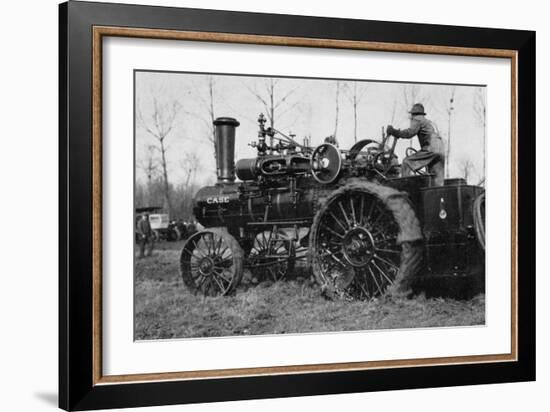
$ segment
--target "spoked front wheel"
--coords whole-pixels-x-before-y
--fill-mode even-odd
[[[208,296],[228,295],[235,290],[243,275],[243,251],[234,237],[224,230],[215,228],[211,228],[196,233],[187,240],[182,250],[180,258],[180,269],[184,283],[193,293]]]

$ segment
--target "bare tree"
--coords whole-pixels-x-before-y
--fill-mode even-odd
[[[157,177],[159,169],[158,161],[155,154],[157,148],[153,145],[148,145],[145,159],[137,165],[144,173],[146,177],[146,186],[145,191],[146,193],[147,203],[150,204],[152,200],[151,197],[151,191],[153,180]]]
[[[456,87],[452,86],[449,92],[449,98],[447,108],[446,108],[448,116],[448,127],[447,140],[446,163],[446,177],[449,178],[450,166],[451,140],[452,116],[454,112],[455,107],[454,105],[455,101]]]
[[[405,105],[405,110],[409,110],[413,104],[420,102],[421,92],[421,86],[417,84],[405,84],[402,89],[404,105]]]
[[[482,128],[482,135],[483,139],[482,144],[483,145],[482,154],[483,158],[482,162],[482,180],[486,179],[485,178],[486,158],[486,105],[485,96],[484,92],[482,88],[478,88],[474,94],[473,109],[475,114],[476,120]]]
[[[336,81],[335,88],[335,126],[333,135],[335,139],[337,136],[338,125],[339,117],[339,105],[340,95],[341,83],[340,81]]]
[[[138,167],[143,171],[145,175],[147,180],[147,184],[150,185],[153,179],[156,175],[158,171],[158,162],[155,155],[156,149],[155,145],[148,145],[146,151],[145,159],[138,164]]]
[[[180,161],[180,167],[183,174],[183,183],[179,185],[176,191],[176,195],[178,198],[178,204],[180,207],[178,211],[181,215],[188,217],[192,214],[193,207],[192,202],[193,195],[196,191],[197,188],[195,183],[195,179],[198,170],[201,164],[201,160],[199,156],[196,152],[187,152]]]
[[[472,173],[475,169],[473,162],[468,158],[464,158],[459,162],[460,172],[462,176],[466,181],[467,182]]]
[[[285,92],[281,93],[281,79],[273,78],[266,78],[257,82],[251,87],[245,83],[245,86],[250,92],[263,106],[267,116],[270,126],[274,128],[275,126],[275,120],[281,117],[288,112],[296,107],[301,101],[297,100],[293,103],[289,103],[289,99],[299,88],[299,86],[290,89]],[[285,102],[288,106],[283,110],[281,110]]]
[[[170,186],[168,176],[167,160],[166,155],[168,149],[166,140],[173,130],[176,120],[181,108],[180,103],[176,100],[160,103],[156,97],[153,97],[153,106],[151,114],[146,118],[144,117],[138,103],[137,114],[138,125],[144,129],[147,133],[153,137],[157,145],[156,147],[160,153],[160,157],[163,181],[165,206],[170,213],[172,212],[172,207],[170,195]]]
[[[397,106],[397,98],[394,98],[394,100],[392,106],[391,116],[389,122],[386,124],[390,125],[394,125],[395,121]]]
[[[358,107],[361,102],[365,96],[367,91],[367,85],[356,81],[344,85],[343,90],[345,95],[348,99],[353,107],[354,123],[354,141],[357,142],[357,117]]]
[[[215,136],[215,129],[214,122],[216,118],[216,114],[217,86],[215,77],[211,75],[205,77],[205,82],[199,86],[194,83],[194,95],[202,107],[201,113],[197,113],[197,117],[204,122],[204,124],[206,131],[206,138],[212,145],[215,162],[217,162],[216,152],[217,152]]]
[[[414,104],[419,103],[423,104],[426,107],[430,102],[430,96],[422,86],[418,84],[404,84],[402,90],[403,97],[403,101],[405,106],[403,113],[408,112]]]
[[[184,189],[187,193],[190,184],[194,183],[194,178],[198,169],[200,165],[201,161],[197,154],[193,152],[193,153],[190,152],[185,154],[180,164],[184,172],[185,178]]]

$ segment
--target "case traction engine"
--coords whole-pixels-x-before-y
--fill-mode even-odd
[[[410,177],[400,177],[400,165],[395,154],[396,138],[384,135],[381,142],[372,139],[360,140],[348,150],[341,150],[327,142],[314,148],[265,125],[265,118],[260,114],[258,140],[249,144],[257,150],[257,157],[234,161],[235,132],[240,123],[232,118],[224,117],[214,120],[217,164],[217,184],[199,189],[194,198],[194,215],[205,229],[191,236],[184,244],[180,259],[180,267],[184,283],[193,292],[209,296],[226,295],[235,291],[241,280],[245,269],[252,271],[257,278],[277,281],[293,274],[298,264],[310,268],[317,282],[325,293],[350,299],[370,299],[390,291],[407,290],[423,279],[455,277],[467,278],[484,276],[484,191],[482,187],[469,185],[462,179],[447,179],[444,186],[435,186],[433,176],[422,172]]]

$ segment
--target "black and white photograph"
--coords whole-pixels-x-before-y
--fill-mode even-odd
[[[550,230],[547,157],[550,146],[544,127],[549,111],[550,27],[544,2],[419,1],[363,2],[343,0],[337,2],[186,0],[33,0],[3,3],[2,38],[2,246],[2,410],[12,412],[82,411],[275,412],[288,411],[341,412],[449,412],[545,410],[550,386],[550,309],[547,247]]]
[[[314,333],[485,325],[485,217],[487,108],[485,85],[405,82],[383,79],[294,78],[262,75],[135,70],[134,75],[134,212],[134,304],[134,339],[145,340]]]

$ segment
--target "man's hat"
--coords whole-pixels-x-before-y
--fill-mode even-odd
[[[409,112],[410,114],[415,115],[426,115],[425,110],[423,105],[419,103],[415,103],[417,104],[414,104]]]

